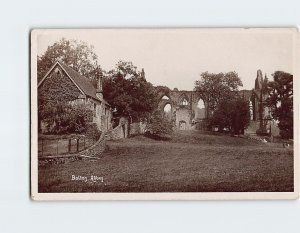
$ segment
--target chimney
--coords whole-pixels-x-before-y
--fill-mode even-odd
[[[103,78],[102,71],[98,79],[97,85],[96,96],[101,100],[103,100],[103,91],[102,84]]]

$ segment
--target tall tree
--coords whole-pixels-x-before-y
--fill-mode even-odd
[[[56,60],[59,60],[71,67],[82,75],[90,79],[95,85],[97,80],[102,72],[100,66],[97,61],[98,57],[94,51],[94,47],[89,45],[85,42],[74,40],[67,40],[63,38],[52,45],[48,47],[44,54],[38,57],[37,62],[37,68],[38,82],[40,81]]]
[[[155,109],[156,103],[155,93],[154,88],[151,83],[146,81],[144,71],[138,71],[136,67],[130,62],[119,61],[116,65],[116,68],[106,73],[103,80],[103,94],[105,98],[111,105],[116,110],[116,114],[120,116],[125,116],[129,117],[133,121],[137,121],[143,119],[148,118],[151,112]]]
[[[220,73],[217,74],[205,72],[200,74],[201,78],[195,82],[195,90],[199,92],[200,96],[207,105],[208,107],[207,116],[205,117],[209,118],[212,112],[216,109],[218,104],[222,101],[233,97],[237,95],[238,89],[242,84],[241,80],[236,72]]]
[[[293,138],[293,75],[282,71],[276,71],[273,75],[274,81],[268,82],[268,92],[269,96],[266,101],[268,106],[270,107],[273,118],[279,121],[278,126],[281,131],[279,132],[283,138]]]
[[[249,103],[249,102],[242,98],[238,96],[234,98],[227,99],[222,100],[218,103],[217,107],[212,116],[210,120],[211,125],[218,125],[219,131],[223,131],[224,127],[229,129],[231,133],[238,134],[243,133],[245,128],[249,125],[250,118]]]

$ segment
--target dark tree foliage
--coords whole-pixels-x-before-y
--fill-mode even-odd
[[[217,74],[205,72],[200,74],[201,78],[195,82],[195,90],[199,92],[200,96],[203,101],[207,103],[208,107],[207,116],[205,117],[209,118],[211,113],[217,108],[217,106],[221,101],[232,98],[238,93],[238,89],[242,84],[241,80],[236,72],[220,73]]]
[[[152,84],[146,81],[143,70],[138,72],[137,69],[131,62],[125,62],[121,61],[116,64],[116,69],[109,71],[105,76],[103,80],[103,93],[104,97],[111,105],[116,111],[116,116],[123,116],[131,118],[132,121],[136,121],[143,120],[149,117],[149,116],[156,106],[155,92]]]
[[[280,130],[280,133],[283,138],[293,138],[293,75],[282,71],[276,71],[273,75],[274,81],[268,82],[268,92],[269,96],[267,99],[267,104],[271,109],[272,117],[279,121],[278,126]]]
[[[173,124],[164,113],[164,112],[157,110],[155,111],[154,111],[150,118],[148,120],[146,127],[146,132],[149,134],[156,136],[163,137],[172,133],[173,131]]]
[[[68,66],[71,67],[82,75],[90,79],[94,85],[100,76],[102,71],[100,67],[97,62],[97,56],[93,50],[93,46],[90,46],[86,43],[81,41],[71,40],[67,40],[63,37],[60,41],[56,42],[51,46],[49,46],[44,54],[38,57],[37,62],[37,70],[38,82],[43,78],[47,71],[51,68],[55,61],[59,60]]]
[[[230,132],[235,134],[239,134],[243,133],[244,129],[249,125],[250,117],[249,105],[248,101],[247,101],[240,97],[236,97],[231,99],[226,100],[222,100],[218,103],[217,107],[212,116],[210,120],[210,123],[213,127],[213,125],[217,125],[219,129],[219,131],[223,131],[224,128],[228,128]]]
[[[92,120],[93,112],[84,105],[78,105],[72,106],[61,102],[55,106],[51,106],[47,105],[45,106],[44,111],[45,115],[43,121],[47,126],[47,132],[51,134],[57,134],[80,133],[85,133],[90,127],[90,123]]]

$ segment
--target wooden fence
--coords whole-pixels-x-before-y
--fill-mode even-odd
[[[84,150],[89,147],[93,145],[96,141],[96,139],[94,138],[88,138],[84,136],[81,137],[65,138],[50,139],[46,138],[40,138],[38,141],[38,155],[39,157],[48,156],[63,155],[77,153]]]

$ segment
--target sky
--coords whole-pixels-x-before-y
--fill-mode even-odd
[[[269,79],[272,80],[271,74],[278,70],[288,72],[293,74],[293,68],[295,57],[295,37],[296,31],[292,29],[196,29],[190,28],[188,29],[95,29],[67,30],[63,29],[55,30],[44,30],[39,33],[37,37],[37,52],[40,56],[46,51],[47,47],[60,40],[61,38],[81,40],[89,44],[94,46],[94,50],[98,57],[99,64],[107,71],[113,69],[119,60],[130,61],[140,70],[144,68],[147,81],[149,81],[155,85],[160,85],[167,86],[172,89],[177,88],[180,90],[193,90],[195,81],[200,79],[200,73],[207,71],[213,73],[236,71],[243,82],[243,87],[239,89],[253,89],[257,71],[260,68],[265,76],[266,73]]]

